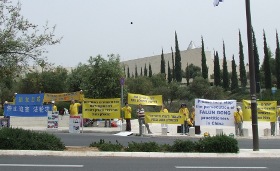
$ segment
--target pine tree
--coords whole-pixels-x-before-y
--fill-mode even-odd
[[[238,89],[238,78],[236,69],[236,65],[234,57],[234,56],[233,54],[232,61],[232,69],[231,84],[231,91]]]
[[[181,82],[182,80],[182,75],[181,60],[181,56],[178,43],[177,34],[175,31],[175,78],[177,82]]]
[[[202,77],[205,79],[209,78],[208,77],[208,68],[206,62],[206,57],[204,47],[204,42],[203,37],[201,37],[202,43],[202,51],[201,52],[202,58],[201,63],[202,61]]]
[[[171,46],[172,60],[172,80],[175,80],[175,69],[174,58],[174,54],[173,49]]]
[[[163,48],[162,50],[161,59],[161,74],[166,74],[165,69],[165,61],[163,52]]]
[[[138,76],[137,65],[135,65],[135,78],[139,77]]]
[[[127,69],[127,77],[130,78],[130,74],[129,67]]]
[[[149,65],[149,77],[152,77],[152,70],[150,62]]]
[[[255,74],[256,88],[256,92],[259,93],[260,93],[261,86],[259,85],[261,85],[260,76],[260,66],[259,68],[260,63],[258,51],[255,35],[254,31],[252,28],[253,42],[253,48],[254,58]]]
[[[226,90],[230,89],[229,88],[229,75],[227,65],[225,50],[225,45],[223,41],[223,88]]]
[[[271,78],[271,73],[270,62],[271,54],[269,54],[269,51],[266,39],[265,31],[263,30],[264,47],[264,62],[263,64],[264,68],[264,72],[265,78],[264,76],[265,82],[265,88],[267,89],[271,89],[272,85]]]
[[[142,68],[141,66],[140,76],[143,76],[143,73]]]
[[[145,62],[144,72],[144,76],[148,77],[146,76],[148,76],[147,72],[148,73],[146,65],[146,64]]]
[[[189,66],[187,62],[186,73],[186,77],[187,85],[189,85],[190,75]]]
[[[168,82],[169,84],[172,80],[173,79],[170,67],[169,62],[168,60]]]
[[[275,58],[275,65],[276,71],[277,85],[277,89],[280,89],[280,48],[278,36],[278,32],[276,30],[276,43]]]
[[[243,45],[242,43],[240,29],[239,32],[239,65],[240,69],[239,67],[240,76],[241,86],[242,88],[246,88],[247,84],[247,78],[245,66],[244,61]]]
[[[221,79],[220,72],[219,57],[217,50],[214,58],[214,85],[219,86],[221,85]]]

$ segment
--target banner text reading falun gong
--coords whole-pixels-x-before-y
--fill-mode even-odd
[[[195,117],[196,125],[205,126],[234,126],[234,112],[236,108],[236,100],[213,100],[199,99],[195,99]]]

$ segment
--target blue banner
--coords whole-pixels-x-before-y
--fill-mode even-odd
[[[18,105],[43,105],[44,95],[43,93],[39,94],[16,94],[15,99],[15,104]]]
[[[51,111],[52,109],[52,105],[11,105],[9,104],[4,106],[4,110],[5,116],[9,116],[26,117],[43,117],[48,115],[48,111]]]

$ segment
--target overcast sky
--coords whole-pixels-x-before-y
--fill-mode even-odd
[[[63,36],[61,43],[52,47],[48,47],[49,52],[47,55],[49,63],[50,62],[67,67],[75,67],[79,62],[86,63],[90,56],[96,57],[99,53],[107,60],[107,54],[119,54],[121,61],[123,61],[161,54],[162,48],[165,53],[170,53],[175,44],[175,31],[177,32],[180,50],[186,50],[192,40],[197,46],[201,46],[201,36],[203,36],[206,50],[212,51],[217,50],[222,58],[222,47],[223,39],[225,42],[227,59],[231,60],[233,53],[238,62],[238,29],[241,31],[246,63],[248,61],[245,4],[245,0],[225,0],[217,7],[213,7],[213,0],[19,0],[22,4],[22,15],[34,23],[40,25],[44,25],[47,20],[50,26],[56,25],[56,36]],[[261,61],[263,60],[263,29],[265,30],[268,44],[274,54],[276,45],[275,38],[276,30],[280,31],[280,0],[251,0],[251,8],[252,22],[256,35]]]

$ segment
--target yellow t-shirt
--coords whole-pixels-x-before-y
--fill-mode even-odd
[[[164,109],[159,112],[168,113],[168,109],[164,108],[166,109]]]
[[[57,106],[55,105],[54,104],[52,110],[55,111],[57,111]]]
[[[239,112],[235,111],[234,114],[235,123],[239,123],[243,122],[243,112],[240,110]]]
[[[70,115],[73,116],[78,116],[78,107],[82,105],[79,103],[73,103],[75,104],[71,104],[69,109],[70,111]]]
[[[180,108],[179,113],[179,114],[183,114],[185,118],[184,119],[186,122],[189,118],[189,110],[186,108]]]
[[[131,112],[132,110],[130,106],[126,106],[122,108],[122,112],[123,110],[125,114],[124,118],[127,119],[131,119]]]
[[[195,121],[195,111],[192,111],[191,116],[192,121]]]

